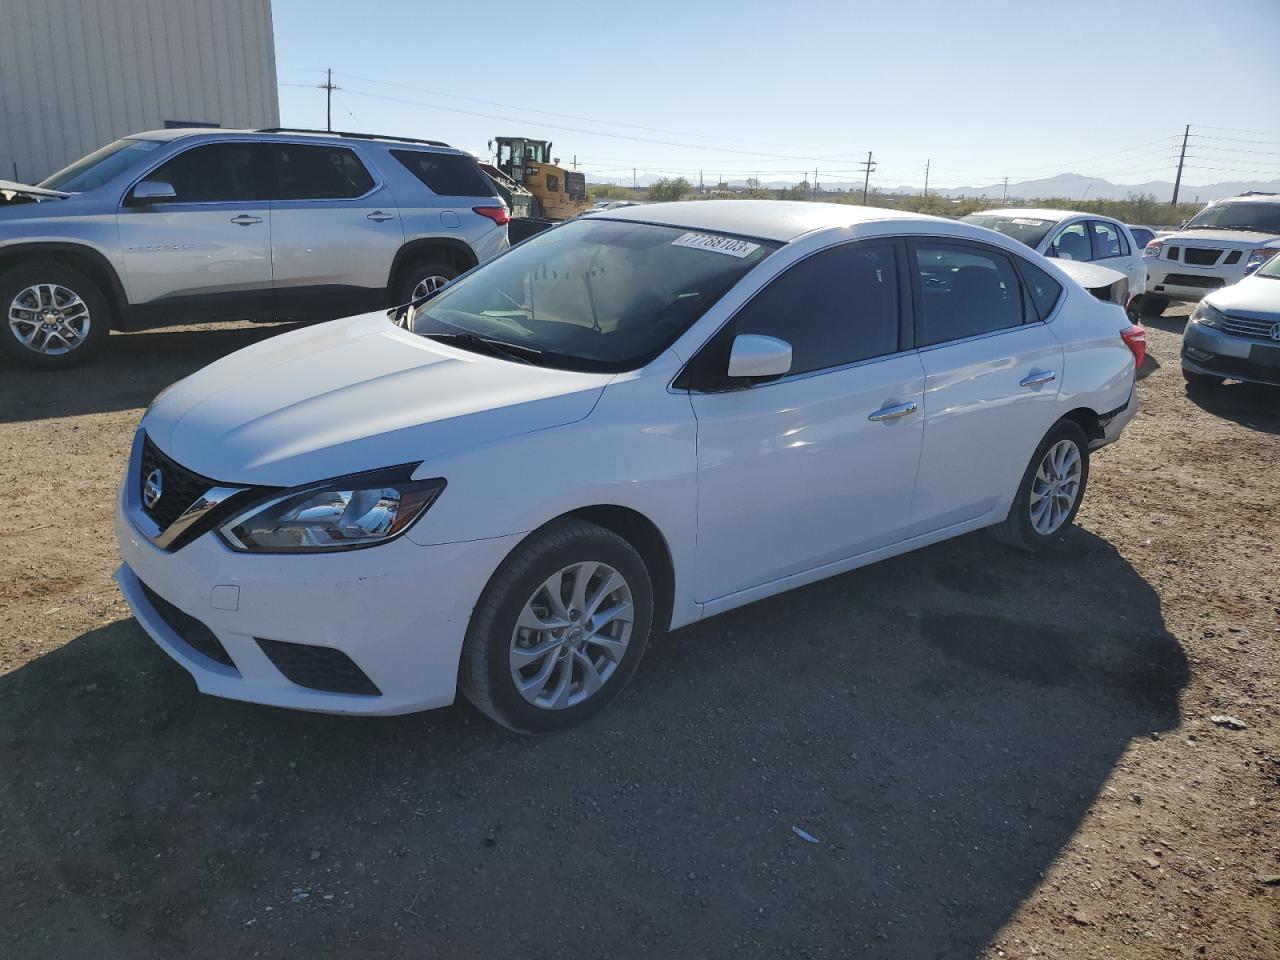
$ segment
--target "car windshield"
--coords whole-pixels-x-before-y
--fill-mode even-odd
[[[98,187],[137,164],[148,154],[161,145],[161,141],[126,138],[115,141],[80,159],[47,178],[36,186],[72,193],[84,192]]]
[[[1186,225],[1186,229],[1200,228],[1235,229],[1280,234],[1280,202],[1259,203],[1255,202],[1233,202],[1219,204],[1208,207],[1189,220]]]
[[[1280,279],[1280,253],[1264,263],[1256,272],[1256,275],[1268,278]]]
[[[1058,221],[1029,217],[1011,216],[999,214],[980,214],[963,217],[962,222],[984,227],[1006,235],[1033,248],[1037,246],[1051,228]]]
[[[413,332],[464,347],[533,363],[571,369],[614,372],[638,368],[657,356],[778,244],[672,227],[591,218],[570,222],[539,235],[448,286],[414,313]]]

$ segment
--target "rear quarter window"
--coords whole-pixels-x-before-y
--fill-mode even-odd
[[[424,151],[392,150],[390,154],[431,191],[442,196],[492,197],[496,195],[493,186],[481,173],[474,162],[468,157],[452,154],[429,153]]]
[[[1063,286],[1046,272],[1028,260],[1018,258],[1018,265],[1037,316],[1041,320],[1048,319],[1063,293]]]

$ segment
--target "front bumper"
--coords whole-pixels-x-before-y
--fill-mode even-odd
[[[138,622],[159,646],[192,675],[201,692],[232,699],[310,711],[379,715],[406,713],[448,705],[454,700],[460,652],[472,610],[490,576],[522,535],[423,547],[404,537],[370,549],[319,555],[251,555],[232,552],[211,532],[172,553],[156,547],[129,521],[123,497],[117,503],[115,527],[124,564],[115,573],[120,590]],[[346,693],[303,686],[287,677],[270,654],[271,641],[336,649],[346,656],[371,682],[377,694]],[[175,626],[175,614],[165,603],[208,628],[217,643],[192,645]],[[218,644],[231,663],[218,661]],[[143,586],[161,600],[155,603]]]
[[[1188,321],[1184,332],[1181,359],[1183,368],[1191,372],[1247,382],[1280,386],[1280,366],[1272,366],[1256,363],[1251,358],[1254,348],[1259,346],[1276,348],[1277,344],[1255,338],[1235,336],[1205,325]]]
[[[1237,282],[1244,277],[1244,261],[1238,265],[1206,267],[1173,262],[1147,261],[1148,274],[1146,288],[1147,294],[1185,301],[1198,301],[1213,291]]]

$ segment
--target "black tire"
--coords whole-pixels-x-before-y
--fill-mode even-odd
[[[1150,319],[1160,317],[1171,302],[1166,298],[1148,294],[1143,294],[1138,307],[1138,312],[1141,317]]]
[[[1192,391],[1216,388],[1224,383],[1225,377],[1191,371],[1184,367],[1181,372],[1187,384],[1188,390]]]
[[[108,299],[98,285],[80,271],[53,261],[31,261],[14,266],[0,274],[0,350],[18,363],[30,367],[49,370],[69,369],[93,359],[107,343],[113,319]],[[10,309],[16,298],[29,288],[43,284],[55,285],[76,294],[88,310],[88,327],[84,337],[75,346],[63,353],[44,353],[23,344],[10,322]]]
[[[990,529],[991,534],[999,541],[1013,547],[1030,551],[1042,549],[1057,540],[1065,529],[1073,522],[1086,493],[1089,473],[1089,457],[1088,440],[1082,429],[1072,420],[1060,420],[1052,427],[1037,447],[1021,479],[1017,493],[1005,520]],[[1058,527],[1046,535],[1036,530],[1032,522],[1030,501],[1037,470],[1049,449],[1062,440],[1070,440],[1075,444],[1081,459],[1081,470],[1078,491],[1070,511]]]
[[[414,291],[423,280],[430,277],[440,277],[450,281],[459,276],[460,271],[449,262],[438,258],[417,260],[401,268],[390,292],[392,307],[407,305],[412,298]]]
[[[642,656],[652,629],[654,606],[652,581],[642,558],[631,544],[610,530],[584,520],[570,518],[554,521],[531,534],[507,557],[489,581],[471,617],[460,661],[459,689],[474,706],[501,725],[522,734],[547,735],[576,726],[608,705],[629,681]],[[558,709],[541,708],[527,701],[516,688],[510,664],[511,640],[523,607],[547,579],[570,564],[592,560],[609,565],[623,577],[631,591],[634,615],[631,634],[622,658],[597,692],[576,705]]]

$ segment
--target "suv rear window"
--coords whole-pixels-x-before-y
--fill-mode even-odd
[[[406,150],[391,150],[390,154],[435,194],[445,196],[492,197],[496,195],[492,184],[484,177],[470,158],[458,155]]]
[[[284,200],[317,199],[348,199],[362,196],[373,188],[374,180],[354,152],[344,147],[285,143],[272,143],[272,148],[277,176],[276,198]]]

